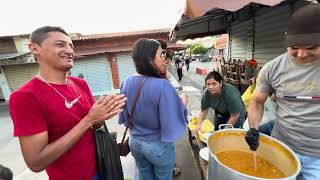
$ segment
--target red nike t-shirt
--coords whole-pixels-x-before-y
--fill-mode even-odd
[[[14,126],[14,136],[27,136],[46,131],[48,132],[48,143],[51,143],[63,136],[86,116],[94,102],[94,100],[87,84],[84,80],[76,77],[68,77],[68,83],[63,85],[59,84],[50,84],[70,102],[81,95],[81,99],[69,109],[66,108],[64,98],[60,95],[52,88],[42,81],[37,78],[32,79],[17,90],[10,96],[9,107],[10,112]],[[47,167],[46,170],[50,180],[68,180],[72,179],[83,180],[90,180],[95,176],[96,171],[95,147],[92,129],[90,127],[86,132],[73,147],[58,159]],[[73,83],[74,87],[70,84]]]

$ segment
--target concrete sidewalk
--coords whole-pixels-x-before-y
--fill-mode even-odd
[[[196,72],[196,68],[206,68],[208,71],[208,73],[214,70],[215,69],[217,69],[217,63],[214,61],[206,62],[192,61],[192,63],[190,63],[190,67],[188,72],[185,68],[183,71],[183,75],[188,78],[195,83],[201,87],[205,86],[205,79],[206,75],[197,74]]]
[[[184,75],[181,81],[178,81],[183,90],[181,91],[187,94],[189,99],[188,107],[187,107],[189,114],[193,111],[200,111],[200,107],[202,94],[202,87],[204,86],[204,82],[206,75],[204,75],[196,74],[196,68],[198,67],[203,68],[207,68],[209,73],[209,68],[214,66],[216,64],[213,62],[195,62],[195,61],[190,64],[190,68],[189,71],[184,70],[183,73]],[[198,172],[196,173],[201,175],[195,179],[197,180],[201,180],[202,179],[199,158],[199,146],[198,146],[196,141],[194,139],[190,145],[188,140],[187,143],[190,148],[191,148],[191,152],[193,159],[193,163],[195,163],[197,171]],[[212,121],[214,116],[214,112],[210,108],[208,113],[207,118]],[[174,68],[169,68],[172,75],[176,78],[177,78],[177,74]],[[181,167],[184,169],[189,169],[194,165],[190,163],[190,164],[186,165],[191,167]],[[177,162],[181,161],[177,157]],[[171,67],[175,67],[171,63]],[[198,91],[194,91],[195,88]],[[186,162],[183,159],[182,162]]]

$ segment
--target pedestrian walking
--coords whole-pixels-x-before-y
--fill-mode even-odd
[[[182,78],[183,74],[182,73],[183,71],[182,67],[183,69],[183,64],[181,59],[177,59],[175,63],[176,69],[178,75],[179,81],[183,79]]]

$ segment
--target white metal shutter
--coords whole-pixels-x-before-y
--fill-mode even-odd
[[[136,73],[136,71],[133,59],[132,58],[129,54],[118,54],[116,57],[117,61],[119,76],[120,84],[121,86],[122,81],[126,78]]]
[[[112,79],[110,67],[109,63],[107,60],[106,56],[102,55],[90,56],[83,58],[79,58],[74,60],[74,66],[71,70],[71,76],[78,76],[79,73],[82,73],[84,76],[84,78],[88,84],[93,95],[95,96],[100,95],[104,95],[113,90],[112,85]]]
[[[243,61],[251,58],[252,50],[252,42],[252,38],[250,37],[250,33],[252,29],[252,20],[248,20],[240,23],[235,23],[231,24],[231,28],[230,33],[231,31],[230,41],[231,45],[230,47],[231,59],[240,59]]]
[[[263,13],[263,15],[255,17],[255,22],[254,45],[254,57],[258,62],[260,64],[264,64],[285,52],[286,52],[285,42],[284,41],[285,33],[287,28],[287,24],[290,14],[290,10],[289,6],[283,6],[271,11],[267,13]]]
[[[22,85],[28,81],[37,74],[38,74],[39,70],[39,67],[37,63],[34,63],[30,64],[25,64],[15,65],[3,66],[3,68],[5,72],[9,86],[10,86],[11,92],[15,91],[17,89]]]

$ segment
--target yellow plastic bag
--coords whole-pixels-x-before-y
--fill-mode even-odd
[[[209,121],[211,120],[206,119],[202,122],[201,126],[200,131],[206,133],[213,132],[214,130],[214,125]],[[190,131],[194,131],[196,128],[198,120],[198,118],[194,117],[193,117],[188,124],[188,129],[189,127]]]
[[[189,127],[190,131],[194,131],[196,128],[198,119],[195,117],[193,117],[188,124],[188,129]]]
[[[204,133],[209,133],[214,131],[214,125],[209,121],[211,120],[206,119],[202,122],[201,126],[200,131]]]

